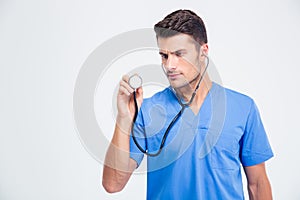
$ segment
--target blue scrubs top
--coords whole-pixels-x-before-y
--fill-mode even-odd
[[[241,174],[241,165],[246,166],[251,166],[264,162],[273,156],[272,151],[257,108],[253,100],[247,96],[225,88],[214,82],[198,113],[194,114],[190,107],[186,108],[181,116],[171,129],[162,152],[158,156],[154,157],[147,156],[147,199],[151,200],[154,199],[175,200],[190,199],[204,200],[211,199],[228,199],[232,200],[239,199],[244,199],[243,188]],[[162,91],[157,93],[150,98],[144,99],[135,124],[134,131],[135,136],[141,146],[150,153],[154,153],[158,151],[163,136],[168,126],[181,108],[174,93],[170,87]],[[130,146],[130,156],[136,161],[139,166],[144,156],[135,144],[131,137]]]

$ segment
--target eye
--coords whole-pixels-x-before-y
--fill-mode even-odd
[[[162,59],[166,59],[167,60],[168,59],[168,55],[164,53],[159,52],[161,53],[160,54],[162,58]]]
[[[183,52],[175,52],[175,55],[178,57],[182,57],[183,56]]]

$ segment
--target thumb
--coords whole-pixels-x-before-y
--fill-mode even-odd
[[[140,104],[142,102],[143,98],[143,89],[144,88],[140,87],[136,89],[136,97]]]

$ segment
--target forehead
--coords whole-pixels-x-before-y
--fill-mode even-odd
[[[184,34],[180,34],[173,36],[164,38],[162,37],[158,37],[157,41],[159,49],[164,51],[168,51],[172,52],[183,49],[188,50],[196,50],[195,46],[196,42],[190,35]]]

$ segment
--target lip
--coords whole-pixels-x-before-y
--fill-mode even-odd
[[[168,74],[168,76],[170,79],[174,79],[181,75],[180,73],[176,74]]]

